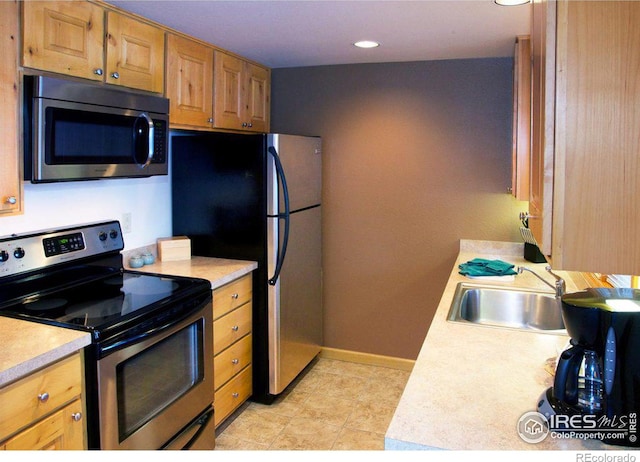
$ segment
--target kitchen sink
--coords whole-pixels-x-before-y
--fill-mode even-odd
[[[520,330],[542,333],[565,334],[565,327],[562,318],[561,301],[552,293],[521,289],[485,286],[466,283],[458,283],[448,316],[449,321]]]

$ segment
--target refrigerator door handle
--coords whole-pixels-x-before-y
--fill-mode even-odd
[[[278,218],[278,229],[280,226],[280,219],[284,219],[284,235],[282,241],[282,247],[280,248],[279,238],[278,241],[278,248],[275,271],[273,276],[267,281],[271,286],[275,285],[280,274],[286,253],[289,235],[290,219],[290,210],[289,197],[287,185],[283,167],[277,152],[273,146],[270,146],[267,151],[273,156],[277,174],[282,186],[282,190],[284,201],[285,212],[281,213],[278,206],[278,213],[276,217]]]

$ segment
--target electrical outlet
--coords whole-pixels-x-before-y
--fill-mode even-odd
[[[121,220],[121,224],[123,233],[131,233],[132,231],[132,217],[131,212],[127,212],[122,214]]]

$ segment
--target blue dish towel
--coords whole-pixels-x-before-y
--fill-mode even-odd
[[[475,259],[459,265],[459,273],[468,276],[505,276],[518,274],[514,269],[515,265],[499,260],[491,260],[476,258]]]

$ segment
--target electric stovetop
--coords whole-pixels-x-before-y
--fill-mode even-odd
[[[9,286],[0,297],[0,315],[15,317],[49,324],[94,332],[94,338],[104,337],[107,331],[124,329],[126,325],[139,321],[149,313],[161,311],[178,298],[194,291],[211,290],[206,281],[189,278],[168,277],[128,271],[121,271],[116,268],[73,267],[59,274],[35,277]],[[80,275],[86,278],[89,273],[95,278],[85,282],[77,282],[74,275]],[[95,273],[102,273],[101,277],[96,277]]]

